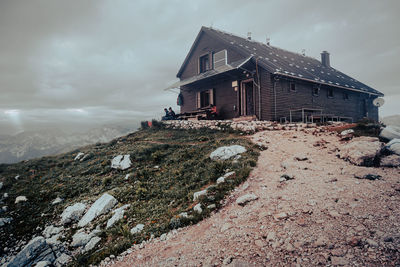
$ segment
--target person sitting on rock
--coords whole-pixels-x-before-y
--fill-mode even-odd
[[[162,117],[162,120],[171,120],[168,109],[166,108],[164,108],[165,116]]]
[[[176,119],[176,115],[174,111],[173,111],[171,107],[169,107],[169,109],[168,116],[169,116],[171,120]]]

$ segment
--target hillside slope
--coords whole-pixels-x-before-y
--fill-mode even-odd
[[[135,245],[127,252],[113,260],[105,261],[100,265],[121,266],[310,266],[399,266],[400,259],[400,170],[396,168],[379,168],[355,166],[335,156],[342,145],[337,135],[329,132],[315,134],[298,131],[266,131],[255,134],[251,137],[254,142],[267,144],[268,149],[261,152],[256,168],[252,171],[248,180],[244,183],[227,198],[222,208],[200,223],[170,234],[166,240],[156,239],[142,246]],[[259,198],[243,206],[237,204],[237,199],[248,194],[254,194]],[[356,179],[368,174],[381,175],[381,180]]]
[[[118,254],[132,245],[167,232],[175,228],[195,223],[209,214],[212,209],[218,208],[225,194],[246,179],[258,156],[258,148],[245,138],[235,134],[210,130],[189,131],[155,128],[142,130],[110,142],[83,147],[68,153],[50,157],[46,157],[9,165],[0,165],[0,199],[2,208],[0,216],[3,220],[0,226],[0,264],[10,261],[34,236],[44,236],[52,251],[52,259],[62,257],[73,260],[72,265],[83,266],[98,262],[109,254]],[[210,152],[223,145],[242,145],[248,150],[235,159],[216,161],[210,159]],[[95,217],[90,223],[81,225],[81,221],[90,214],[98,199],[104,196],[114,198],[113,202],[100,212],[95,213]],[[61,214],[73,205],[83,206],[85,210],[67,220],[61,219]],[[131,163],[121,169],[112,166],[112,161],[120,155],[129,158]],[[123,214],[112,227],[106,227],[117,208],[126,209]],[[233,173],[233,178],[221,184],[216,184],[216,179],[228,172]],[[201,197],[194,201],[193,194],[207,187],[210,193],[208,197]],[[199,204],[203,212],[195,212],[193,208]],[[43,239],[34,239],[39,244],[44,244]],[[83,213],[86,212],[85,216],[77,223]],[[88,248],[88,240],[94,240]]]

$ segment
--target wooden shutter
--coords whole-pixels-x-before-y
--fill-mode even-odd
[[[210,105],[215,105],[214,102],[214,89],[209,89],[209,101]]]
[[[201,108],[201,101],[200,92],[197,92],[196,95],[196,107],[197,109]]]
[[[218,52],[214,54],[213,58],[213,62],[214,68],[215,69],[219,67],[223,66],[227,64],[227,50],[225,49],[223,50]]]

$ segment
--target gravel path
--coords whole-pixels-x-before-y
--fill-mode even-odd
[[[125,266],[305,266],[325,265],[366,266],[395,266],[400,264],[400,170],[396,168],[369,168],[355,166],[336,157],[337,149],[341,145],[337,136],[332,133],[313,133],[311,128],[308,133],[301,131],[271,131],[259,132],[251,137],[256,143],[263,143],[269,148],[261,153],[257,166],[250,175],[249,179],[226,198],[223,208],[198,224],[178,230],[168,235],[166,240],[155,239],[141,247],[137,245],[123,255],[100,265]],[[235,203],[237,198],[251,192],[259,198],[242,206]],[[366,174],[377,174],[382,176],[381,180],[355,179],[355,175],[361,177]],[[290,180],[282,181],[281,176],[286,174]]]

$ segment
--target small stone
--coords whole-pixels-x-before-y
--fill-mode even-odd
[[[325,238],[321,236],[321,237],[318,238],[315,243],[314,243],[316,247],[319,247],[326,246],[326,242]]]
[[[347,243],[351,246],[353,247],[358,246],[361,244],[361,241],[359,237],[353,236],[354,237],[349,237],[351,238],[347,239]]]
[[[244,195],[240,197],[236,200],[236,202],[237,204],[243,206],[247,204],[247,203],[258,199],[258,198],[255,194],[251,193],[249,194]]]
[[[379,245],[377,242],[371,239],[366,239],[366,242],[369,246],[374,247],[378,247]]]
[[[206,195],[207,193],[207,189],[200,191],[194,193],[193,196],[193,201],[197,201],[200,197]]]
[[[63,200],[62,198],[58,197],[56,199],[55,198],[51,204],[54,205],[61,203]]]
[[[231,228],[233,226],[229,223],[225,223],[225,225],[224,223],[220,230],[222,232],[224,232]]]
[[[266,239],[268,240],[266,241],[274,241],[276,237],[276,233],[274,232],[269,232]]]
[[[263,241],[258,239],[258,240],[255,241],[255,245],[259,247],[263,247],[264,246],[264,242]]]
[[[215,209],[216,208],[216,204],[210,204],[212,205],[208,205],[207,208],[208,209]]]
[[[286,251],[291,252],[295,251],[295,250],[294,246],[290,243],[288,243],[286,247]]]
[[[225,258],[224,257],[223,264],[224,265],[229,265],[232,261],[234,258],[233,256],[229,256]]]
[[[274,217],[276,220],[282,220],[288,218],[288,214],[284,212],[280,212],[282,213],[275,214]]]
[[[332,258],[331,256],[331,261],[332,265],[337,266],[342,266],[346,265],[347,267],[348,263],[348,260],[346,258],[342,257],[337,257],[333,256]]]
[[[15,201],[15,204],[22,202],[26,202],[27,200],[26,196],[18,196]]]

